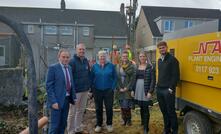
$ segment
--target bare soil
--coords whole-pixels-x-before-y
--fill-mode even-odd
[[[28,120],[27,115],[28,113],[27,108],[21,107],[6,107],[0,106],[0,134],[17,134],[23,130],[28,126]],[[143,134],[143,129],[141,125],[140,124],[140,115],[139,110],[133,110],[132,115],[132,126],[122,126],[120,125],[121,121],[121,118],[119,110],[114,111],[113,124],[114,132],[111,134]],[[150,125],[149,123],[150,133],[148,134],[162,134],[163,126],[162,114],[161,113],[159,109],[158,105],[156,105],[150,108]],[[84,129],[88,131],[89,133],[90,134],[95,134],[94,130],[96,122],[95,111],[90,109],[94,109],[94,105],[92,100],[90,100],[88,104],[88,106],[90,110],[86,110],[84,117],[83,123],[84,125]],[[183,118],[179,117],[179,134],[184,134],[183,132],[182,119]],[[105,134],[107,133],[105,123],[105,116],[104,118],[104,125],[102,128],[102,133],[99,134]],[[39,112],[39,118],[42,117],[42,112]],[[41,130],[39,130],[40,134]]]

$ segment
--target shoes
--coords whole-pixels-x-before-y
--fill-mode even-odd
[[[89,134],[89,132],[85,131],[81,131],[79,132],[75,132],[75,134]]]
[[[95,130],[93,130],[97,133],[101,132],[101,126],[96,126]]]
[[[124,120],[122,120],[121,123],[122,126],[126,126],[126,121]]]
[[[107,125],[107,130],[109,133],[113,132],[113,128],[112,125]]]
[[[144,128],[144,134],[148,134],[149,129],[148,128]]]
[[[127,122],[127,126],[131,126],[132,124],[131,120],[128,120]]]

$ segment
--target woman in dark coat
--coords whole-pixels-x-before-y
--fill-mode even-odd
[[[117,65],[116,69],[118,78],[117,87],[117,94],[118,96],[121,109],[121,113],[123,121],[122,125],[131,125],[131,109],[133,106],[133,98],[131,97],[131,93],[134,83],[136,75],[135,65],[133,65],[131,61],[129,61],[128,57],[128,53],[127,51],[123,51],[121,58],[122,56],[121,64]]]
[[[141,124],[143,125],[144,129],[144,134],[147,134],[149,130],[149,118],[150,116],[149,111],[149,107],[151,100],[152,94],[154,90],[156,81],[155,72],[155,70],[153,66],[145,53],[145,52],[141,51],[139,55],[139,64],[137,67],[136,74],[136,78],[135,82],[134,90],[131,94],[133,97],[134,95],[135,103],[139,105],[140,109],[141,119]]]

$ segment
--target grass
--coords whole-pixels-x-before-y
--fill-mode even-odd
[[[143,134],[143,128],[140,124],[140,115],[139,110],[133,110],[132,115],[132,119],[133,125],[131,126],[121,126],[120,124],[121,120],[120,113],[115,113],[114,116],[114,134]],[[149,126],[150,130],[149,134],[162,134],[163,128],[163,122],[162,115],[159,109],[158,105],[156,105],[150,108],[150,119]],[[181,117],[178,118],[179,126],[179,134],[184,134],[183,130],[182,119]]]

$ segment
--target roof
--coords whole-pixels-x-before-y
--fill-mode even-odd
[[[164,17],[176,17],[193,18],[201,18],[216,19],[221,18],[221,14],[220,10],[216,9],[209,9],[191,8],[171,7],[166,7],[148,6],[142,6],[141,9],[143,10],[147,20],[150,26],[150,28],[152,32],[153,36],[162,36],[162,35],[159,30],[156,23],[154,22],[154,18],[155,19],[161,16]]]
[[[74,24],[76,20],[77,24],[86,24],[93,25],[95,26],[94,31],[96,36],[126,36],[127,34],[127,26],[125,17],[120,14],[120,10],[119,12],[115,11],[105,11],[87,10],[69,9],[65,9],[63,12],[61,9],[47,8],[40,8],[8,7],[0,7],[0,13],[1,15],[5,15],[10,18],[15,20],[18,22],[39,22],[40,18],[42,22],[49,23],[63,23]]]

